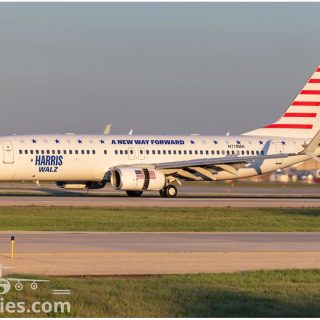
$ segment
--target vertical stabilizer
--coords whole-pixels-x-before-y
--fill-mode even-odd
[[[284,114],[275,122],[258,129],[243,134],[243,135],[266,136],[293,137],[311,139],[320,129],[320,116],[319,112],[320,106],[320,65],[309,79],[303,88],[292,102]]]

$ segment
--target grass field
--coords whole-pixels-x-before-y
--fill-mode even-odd
[[[63,316],[92,317],[320,317],[320,270],[287,270],[285,271],[262,271],[227,274],[211,274],[126,278],[109,278],[105,277],[95,278],[46,278],[52,281],[48,284],[42,284],[36,291],[26,288],[22,292],[17,292],[13,289],[6,295],[4,301],[26,301],[27,305],[35,301],[69,301],[71,305],[71,313]],[[71,289],[72,293],[70,296],[54,296],[50,293],[52,288]],[[60,316],[57,314],[49,314],[49,316]],[[23,314],[23,316],[32,316],[32,314]],[[46,314],[39,314],[36,316],[43,316]]]
[[[240,231],[246,232],[255,231],[320,231],[320,213],[319,209],[281,208],[182,208],[86,208],[64,207],[0,207],[0,230],[5,231],[91,231],[179,231],[235,232]]]

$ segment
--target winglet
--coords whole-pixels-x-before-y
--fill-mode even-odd
[[[108,126],[107,124],[104,130],[104,135],[108,135],[110,132],[112,124],[108,124]]]

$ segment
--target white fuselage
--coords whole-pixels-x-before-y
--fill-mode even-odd
[[[276,138],[245,136],[205,136],[191,135],[183,136],[105,135],[36,135],[6,136],[0,137],[0,181],[102,181],[111,168],[120,166],[133,165],[137,167],[152,166],[153,164],[189,160],[228,157],[228,156],[271,155],[282,153],[296,153],[304,149],[302,145],[310,141],[291,138]],[[236,179],[254,176],[290,166],[308,159],[307,155],[300,155],[287,158],[260,160],[256,160],[251,163],[239,167],[237,176],[227,171],[222,170],[216,174],[216,180]],[[315,154],[319,154],[318,149]]]

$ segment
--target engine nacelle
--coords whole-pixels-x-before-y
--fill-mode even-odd
[[[90,182],[82,181],[77,182],[71,181],[57,181],[56,184],[59,188],[68,189],[75,189],[79,190],[88,189],[100,189],[105,187],[106,183],[105,181],[100,182],[88,181]]]
[[[111,174],[111,184],[114,189],[119,190],[133,191],[152,190],[162,190],[166,183],[165,175],[160,171],[153,169],[146,169],[130,167],[120,167],[113,170]]]

